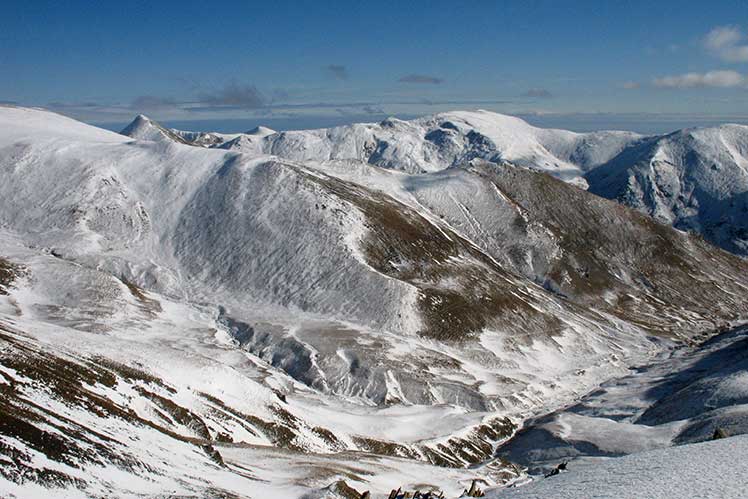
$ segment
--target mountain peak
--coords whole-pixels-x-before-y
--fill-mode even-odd
[[[155,125],[159,127],[159,125],[143,114],[139,114],[119,133],[137,139],[144,138],[140,136],[147,131],[147,129]]]
[[[160,141],[176,142],[185,144],[189,143],[175,131],[165,127],[159,123],[142,114],[138,114],[131,123],[120,132],[120,134],[139,140]]]
[[[277,133],[276,131],[270,128],[260,125],[259,125],[244,133],[247,135],[259,136],[263,137]]]

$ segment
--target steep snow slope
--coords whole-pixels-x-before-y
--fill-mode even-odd
[[[739,255],[748,255],[748,127],[739,125],[725,125],[718,127],[681,130],[665,136],[649,138],[627,148],[609,162],[587,174],[591,192],[619,201],[683,230],[691,230],[703,234],[707,240]]]
[[[472,166],[468,171],[472,175],[456,175],[456,179],[437,178],[415,187],[414,192],[427,207],[436,196],[437,203],[447,194],[451,202],[432,208],[440,217],[456,220],[467,233],[483,240],[482,246],[498,258],[509,260],[508,264],[550,290],[574,301],[610,311],[625,318],[631,310],[641,321],[656,321],[657,314],[677,323],[678,308],[685,307],[696,318],[709,296],[709,286],[698,291],[702,284],[713,279],[699,276],[714,271],[718,279],[732,274],[732,265],[742,266],[735,259],[722,255],[730,263],[722,268],[715,259],[713,268],[703,270],[701,262],[712,257],[712,248],[695,238],[687,238],[613,204],[598,199],[546,176],[504,165],[496,166],[484,164]],[[502,224],[488,218],[499,211],[513,211],[512,216]],[[478,201],[478,195],[486,197],[492,194],[496,197],[495,205],[486,210]],[[738,285],[729,299],[739,303],[743,287]],[[682,290],[688,286],[694,299],[690,300]],[[462,191],[446,186],[450,182],[461,186]],[[472,186],[466,190],[463,185],[471,177]],[[490,233],[502,229],[504,234]],[[668,329],[664,320],[661,327]],[[657,329],[652,322],[647,326]]]
[[[406,175],[344,163],[328,162],[320,166],[325,172],[387,192],[405,204],[426,213],[465,237],[506,269],[523,276],[563,299],[615,315],[626,321],[633,321],[651,330],[676,335],[701,322],[706,329],[722,325],[707,317],[716,312],[722,318],[723,305],[712,300],[712,282],[737,280],[741,283],[720,290],[730,307],[741,302],[745,290],[740,259],[716,251],[701,240],[667,228],[616,204],[589,194],[550,177],[506,164],[492,164],[476,160],[442,172],[420,175]],[[704,266],[704,261],[713,261],[712,266]]]

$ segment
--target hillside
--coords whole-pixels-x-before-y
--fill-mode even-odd
[[[627,376],[609,381],[565,409],[526,421],[525,426],[508,442],[500,446],[497,453],[505,459],[527,466],[537,478],[525,486],[495,492],[491,497],[578,497],[580,493],[600,497],[670,497],[677,496],[720,497],[742,497],[741,487],[746,470],[742,464],[748,423],[748,385],[746,381],[748,328],[742,327],[721,334],[697,346],[677,348],[651,363],[634,368]],[[567,461],[566,472],[545,478],[540,475]]]
[[[651,363],[635,367],[628,375],[604,384],[572,405],[556,412],[526,421],[523,429],[498,449],[498,453],[513,462],[529,466],[535,471],[569,459],[618,456],[659,448],[711,440],[718,429],[727,435],[739,435],[748,432],[748,385],[744,382],[748,359],[745,346],[748,341],[748,330],[744,327],[718,335],[698,347],[679,347]]]

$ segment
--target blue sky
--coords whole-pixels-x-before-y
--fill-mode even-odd
[[[214,128],[241,127],[253,122],[295,128],[377,119],[386,115],[413,116],[451,109],[487,108],[569,128],[627,128],[651,131],[714,121],[746,122],[748,115],[748,8],[744,1],[639,1],[393,2],[272,1],[256,2],[81,2],[5,2],[0,21],[0,101],[47,107],[90,122],[120,125],[140,112],[169,123],[212,124]]]

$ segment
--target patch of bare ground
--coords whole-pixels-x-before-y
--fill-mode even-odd
[[[127,287],[131,294],[138,302],[141,309],[148,318],[155,318],[158,314],[162,312],[162,308],[160,302],[157,300],[149,297],[145,291],[130,281],[122,279],[122,283]]]
[[[23,266],[14,263],[0,256],[0,295],[8,295],[13,283],[20,277],[24,275],[26,271]]]
[[[748,302],[745,298],[745,291],[748,287],[748,262],[708,244],[699,236],[682,233],[618,203],[598,197],[545,174],[503,164],[471,164],[467,170],[489,182],[522,212],[528,223],[540,224],[551,232],[562,251],[556,260],[548,262],[547,279],[554,283],[557,292],[573,303],[606,311],[659,335],[675,336],[682,332],[689,334],[715,329],[725,322],[748,316]]]

